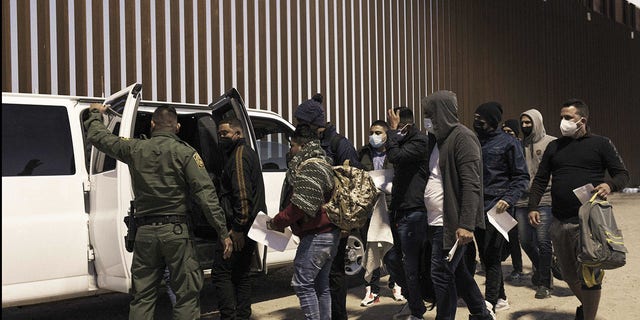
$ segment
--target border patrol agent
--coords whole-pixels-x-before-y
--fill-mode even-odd
[[[89,117],[84,123],[88,141],[100,150],[129,166],[135,198],[135,221],[138,226],[133,252],[132,271],[132,291],[134,298],[130,304],[129,319],[153,319],[158,286],[167,265],[171,275],[171,285],[177,297],[173,312],[173,319],[200,319],[199,293],[203,285],[203,272],[200,268],[193,243],[190,238],[187,223],[187,212],[188,194],[193,195],[208,221],[215,229],[224,247],[225,260],[231,255],[233,245],[228,233],[224,214],[220,207],[215,188],[198,153],[176,135],[180,127],[175,109],[170,106],[161,106],[156,109],[151,120],[152,138],[145,140],[121,138],[111,133],[102,122],[102,115],[108,107],[100,104],[91,104]]]

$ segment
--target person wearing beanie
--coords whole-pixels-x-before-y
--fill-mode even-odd
[[[326,119],[324,110],[322,105],[323,97],[320,93],[316,93],[312,98],[305,101],[298,106],[294,113],[294,116],[299,124],[309,124],[313,128],[317,129],[326,126]]]
[[[305,124],[316,130],[322,148],[325,152],[327,157],[333,159],[333,165],[342,165],[345,160],[349,160],[350,165],[364,170],[364,168],[359,160],[358,154],[352,142],[345,137],[338,133],[335,126],[327,121],[322,103],[324,97],[319,93],[315,93],[312,98],[301,103],[293,113],[298,125]],[[347,285],[345,270],[345,258],[347,241],[349,234],[342,231],[336,255],[332,263],[329,278],[331,297],[331,319],[336,320],[348,320],[346,305]]]
[[[479,117],[481,117],[483,122],[487,124],[489,128],[496,129],[501,121],[503,110],[502,105],[497,102],[488,102],[484,103],[477,107],[475,114]],[[476,124],[475,117],[474,120],[474,127],[477,133]]]
[[[502,125],[502,130],[507,133],[518,139],[519,139],[520,129],[519,131],[520,125],[520,124],[518,120],[514,119],[507,119]]]
[[[499,102],[489,102],[479,105],[475,112],[473,126],[481,144],[483,165],[483,182],[485,223],[486,229],[476,229],[475,234],[481,261],[485,267],[486,277],[485,298],[495,311],[505,310],[510,307],[506,296],[501,266],[504,256],[506,240],[488,220],[486,213],[493,209],[498,214],[511,214],[516,203],[529,184],[529,175],[520,143],[514,138],[503,131],[498,126],[501,120],[503,109]],[[475,252],[473,258],[475,262]]]

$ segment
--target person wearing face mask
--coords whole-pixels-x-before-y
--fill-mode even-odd
[[[359,151],[359,159],[365,170],[369,171],[385,169],[393,169],[393,165],[387,160],[386,153],[385,143],[387,139],[387,133],[389,129],[389,125],[383,120],[376,120],[371,124],[369,132],[369,143],[362,147]],[[380,286],[379,288],[380,268],[377,268],[371,272],[371,279],[365,283],[365,296],[361,302],[361,306],[369,306],[379,302]],[[391,275],[388,282],[388,286],[392,291],[395,301],[402,301],[405,299],[402,293],[402,289],[395,281]],[[370,218],[360,231],[363,240],[367,240]],[[391,202],[391,193],[385,195],[388,208]]]
[[[222,150],[224,163],[220,181],[220,201],[225,213],[229,234],[233,241],[233,253],[229,259],[223,260],[220,248],[215,251],[212,277],[212,281],[216,289],[217,299],[220,312],[220,319],[249,319],[251,315],[251,284],[250,267],[256,244],[247,234],[250,227],[259,211],[267,213],[264,185],[261,167],[257,152],[248,146],[244,138],[241,122],[235,118],[225,118],[218,123],[218,144]]]
[[[390,273],[401,286],[411,313],[407,319],[422,319],[427,309],[423,301],[420,275],[421,259],[425,248],[427,232],[427,212],[423,198],[428,176],[430,150],[436,142],[431,140],[414,125],[413,111],[406,107],[388,109],[388,117],[390,129],[387,133],[387,140],[385,144],[388,161],[394,165],[394,173],[392,189],[391,216],[391,222],[394,245],[386,255],[384,261]]]
[[[485,216],[485,229],[478,229],[475,233],[480,258],[485,267],[486,277],[485,298],[495,311],[505,310],[510,308],[505,292],[501,264],[502,260],[506,258],[503,253],[506,248],[506,240],[488,220],[485,213],[496,207],[497,214],[511,214],[513,208],[523,192],[527,187],[530,179],[520,142],[515,138],[501,130],[499,126],[502,115],[502,106],[497,102],[488,102],[478,106],[475,112],[473,126],[482,147],[484,208]]]
[[[538,207],[551,179],[551,201],[553,220],[550,227],[551,238],[564,280],[581,303],[576,310],[576,319],[594,320],[596,316],[601,296],[601,285],[586,286],[583,274],[601,275],[602,270],[582,266],[577,260],[576,253],[580,249],[579,238],[578,212],[581,205],[573,190],[590,183],[599,197],[606,199],[611,192],[621,190],[629,181],[629,173],[615,147],[609,138],[592,134],[588,128],[589,108],[583,100],[571,99],[562,104],[560,129],[563,136],[549,143],[544,152],[535,177],[531,186],[528,205],[529,211],[529,221],[532,225],[539,224],[541,213]],[[609,178],[604,173],[608,172]]]
[[[520,238],[522,247],[533,264],[534,273],[531,279],[532,283],[536,288],[535,298],[542,299],[550,297],[552,288],[552,275],[551,271],[552,261],[552,244],[549,232],[549,228],[552,220],[550,186],[547,187],[537,208],[538,216],[530,222],[528,212],[529,188],[525,191],[516,205],[516,218],[518,222],[517,228]],[[550,142],[557,138],[546,134],[542,114],[534,107],[520,114],[520,124],[524,137],[523,141],[525,157],[530,176],[530,186],[533,181],[544,152]]]
[[[429,175],[424,194],[424,202],[428,212],[428,225],[427,238],[431,251],[430,273],[436,297],[436,319],[456,319],[458,296],[466,302],[470,320],[482,320],[495,319],[495,314],[486,304],[472,273],[467,272],[464,256],[466,251],[473,246],[474,229],[485,228],[483,209],[482,160],[481,147],[476,135],[459,121],[457,96],[453,91],[441,90],[423,98],[421,104],[425,127],[434,138],[436,145],[431,149],[429,157]],[[444,259],[455,245],[457,249],[450,258]]]

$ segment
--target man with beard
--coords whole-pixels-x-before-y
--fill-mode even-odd
[[[264,185],[260,162],[257,154],[245,141],[240,121],[235,118],[228,118],[220,121],[218,125],[219,146],[223,153],[224,165],[220,181],[221,189],[221,201],[225,214],[230,236],[233,242],[233,253],[228,260],[223,259],[221,249],[218,245],[214,258],[212,280],[216,288],[221,319],[249,319],[251,314],[251,280],[250,273],[251,259],[256,248],[255,240],[249,239],[247,233],[258,212],[262,211],[266,213],[266,209]]]
[[[532,185],[528,204],[530,222],[541,215],[537,208],[551,178],[552,213],[554,217],[550,228],[551,238],[564,280],[581,303],[576,310],[576,319],[594,320],[596,316],[601,296],[601,282],[605,272],[597,268],[583,267],[577,259],[577,253],[580,249],[578,214],[581,203],[572,191],[586,184],[591,184],[598,195],[605,199],[611,192],[622,189],[629,181],[629,173],[615,147],[609,138],[592,134],[587,125],[589,118],[589,108],[583,100],[571,99],[562,104],[560,129],[563,137],[550,142],[545,150]],[[585,273],[594,276],[600,283],[590,286],[586,284],[584,278]],[[604,176],[607,171],[610,177]]]

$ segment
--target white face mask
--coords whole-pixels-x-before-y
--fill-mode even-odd
[[[433,124],[431,119],[429,118],[424,118],[424,127],[426,131],[433,134]]]
[[[372,147],[377,149],[384,145],[383,135],[378,135],[374,134],[369,136],[369,143]]]
[[[563,119],[561,121],[560,128],[562,135],[567,137],[571,137],[575,135],[579,128],[578,127],[577,123],[569,120]]]

